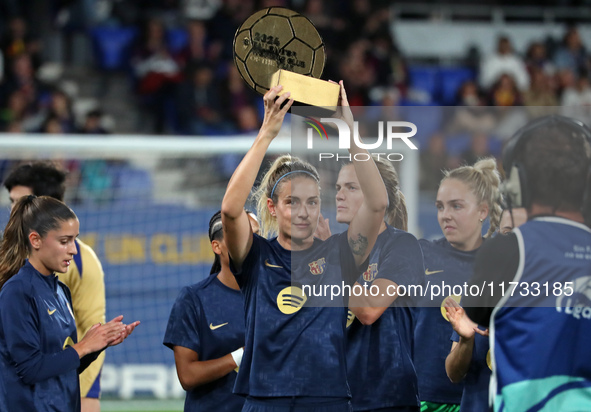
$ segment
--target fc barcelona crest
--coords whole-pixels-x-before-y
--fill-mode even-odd
[[[310,272],[314,275],[320,275],[324,272],[326,264],[325,259],[326,258],[321,258],[317,260],[310,263],[309,262]]]
[[[376,277],[378,273],[377,263],[373,263],[368,266],[367,270],[363,273],[363,277],[364,281],[369,282],[373,282],[373,281]]]

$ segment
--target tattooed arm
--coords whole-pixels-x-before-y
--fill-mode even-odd
[[[348,234],[348,241],[357,265],[361,265],[367,258],[377,239],[388,203],[388,197],[385,186],[377,167],[367,151],[356,146],[353,136],[354,123],[342,80],[341,84],[341,94],[339,104],[339,115],[348,125],[351,132],[349,151],[364,198],[363,202],[355,216],[349,225]]]
[[[352,237],[349,232],[349,236],[348,240],[350,248],[352,252],[355,256],[365,256],[368,249],[368,240],[366,236],[364,236],[359,232],[356,239]]]

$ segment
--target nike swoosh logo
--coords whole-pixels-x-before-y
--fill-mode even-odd
[[[443,272],[445,270],[441,270],[429,271],[427,268],[425,271],[425,275],[431,275],[437,273]]]
[[[214,326],[211,322],[209,326],[211,330],[215,330],[224,326],[228,324],[228,322]]]
[[[265,265],[269,267],[276,268],[283,268],[283,266],[274,265],[268,262],[268,260],[265,260]]]
[[[51,310],[47,309],[48,314],[51,315],[57,310],[55,309]]]

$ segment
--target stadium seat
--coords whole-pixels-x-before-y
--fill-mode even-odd
[[[465,81],[475,79],[475,74],[472,69],[465,67],[450,67],[410,66],[408,72],[411,89],[417,92],[427,94],[430,98],[430,102],[445,105],[455,105],[456,101],[456,94],[459,88]]]
[[[404,120],[412,123],[417,126],[417,131],[416,135],[413,139],[413,141],[417,142],[420,149],[427,147],[428,141],[434,133],[440,131],[442,124],[442,108],[435,105],[420,105],[416,104],[412,105],[408,104],[401,107],[401,114]]]
[[[493,155],[497,157],[501,157],[504,142],[500,139],[492,135],[489,139],[489,152]]]
[[[95,61],[98,67],[105,70],[118,70],[127,68],[129,61],[129,51],[137,35],[137,29],[132,27],[122,27],[100,26],[91,30],[91,36]]]
[[[446,137],[445,141],[447,152],[450,156],[456,156],[460,155],[464,152],[470,148],[471,142],[471,135],[466,133],[467,134],[461,134],[449,136]]]
[[[440,92],[438,100],[442,105],[450,106],[456,104],[456,96],[460,87],[465,81],[474,79],[475,77],[474,73],[470,68],[462,67],[444,67],[439,70],[439,90]]]
[[[438,90],[438,67],[422,66],[410,66],[408,69],[410,84],[411,89],[423,92],[430,96],[431,101],[436,101]]]
[[[175,54],[180,52],[184,48],[185,48],[188,43],[188,39],[189,37],[186,28],[175,28],[173,29],[169,29],[166,34],[167,44],[171,52]]]

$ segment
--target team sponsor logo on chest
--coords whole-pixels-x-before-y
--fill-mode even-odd
[[[373,282],[377,276],[378,272],[378,268],[377,263],[373,263],[368,266],[367,270],[363,273],[363,277],[364,281],[369,282]]]
[[[314,275],[320,275],[324,272],[326,265],[326,263],[325,258],[321,258],[308,264],[310,269],[310,272]]]

